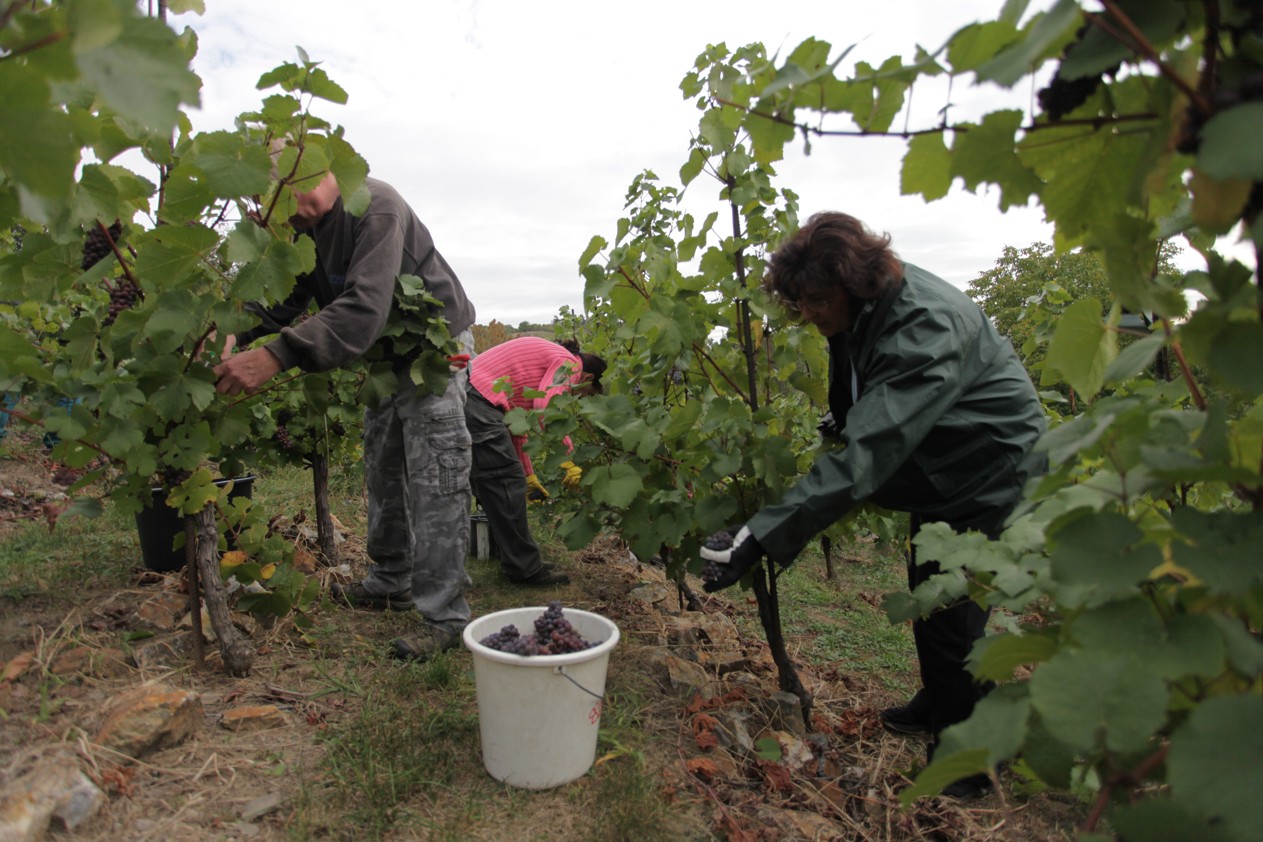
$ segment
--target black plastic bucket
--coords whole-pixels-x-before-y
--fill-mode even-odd
[[[183,534],[184,528],[183,514],[178,510],[167,505],[165,499],[169,493],[167,489],[152,488],[152,504],[136,514],[136,523],[145,567],[156,572],[170,572],[182,569],[185,565],[185,548],[174,549],[173,545],[177,536]],[[229,500],[238,497],[251,498],[254,476],[216,480],[215,485],[221,488],[230,484]],[[229,534],[229,549],[233,549],[233,540]]]

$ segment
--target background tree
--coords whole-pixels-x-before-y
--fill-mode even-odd
[[[487,326],[475,324],[471,328],[474,339],[476,353],[480,353],[505,341],[510,337],[504,325],[493,318]]]
[[[1101,318],[1107,318],[1113,296],[1105,267],[1098,253],[1080,248],[1058,252],[1052,243],[1034,243],[1022,249],[1007,246],[993,267],[969,282],[965,288],[1019,353],[1034,383],[1041,384],[1047,346],[1054,334],[1059,317],[1068,305],[1091,298],[1101,303]],[[1175,277],[1180,274],[1174,260],[1180,249],[1175,243],[1166,240],[1159,249],[1157,271],[1161,277]],[[1138,314],[1129,326],[1131,333],[1120,332],[1118,346],[1123,348],[1147,332],[1151,320]],[[1054,382],[1046,400],[1057,394],[1070,398],[1070,388],[1067,384]]]
[[[1050,243],[1034,243],[1022,249],[1006,246],[994,266],[967,283],[966,290],[992,320],[1001,334],[1010,339],[1019,351],[1033,335],[1032,326],[1023,320],[1027,308],[1038,300],[1047,288],[1054,285],[1067,293],[1072,300],[1092,296],[1104,301],[1110,297],[1109,281],[1099,255],[1081,250],[1058,253]]]

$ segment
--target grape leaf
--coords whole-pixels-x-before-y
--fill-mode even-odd
[[[1154,674],[1173,680],[1189,675],[1212,678],[1220,674],[1224,667],[1225,649],[1221,636],[1209,617],[1198,615],[1177,615],[1164,624],[1147,598],[1138,597],[1115,602],[1084,612],[1069,625],[1069,632],[1077,644],[1094,652],[1122,656],[1130,655],[1148,663]]]
[[[1239,840],[1254,839],[1263,823],[1263,767],[1257,760],[1263,753],[1263,699],[1250,695],[1212,698],[1199,705],[1171,735],[1167,777],[1175,797],[1205,817],[1222,823]]]
[[[1057,648],[1056,641],[1048,636],[1034,633],[1020,634],[1010,634],[987,637],[977,642],[969,657],[970,669],[977,677],[999,682],[1012,679],[1015,669],[1021,666],[1045,661],[1053,655]]]
[[[1263,367],[1257,363],[1263,356],[1263,334],[1256,324],[1231,322],[1218,332],[1209,353],[1207,362],[1225,383],[1248,395],[1257,395],[1263,391]]]
[[[1063,650],[1036,669],[1029,683],[1031,702],[1052,735],[1078,751],[1087,752],[1105,748],[1124,753],[1139,751],[1147,745],[1153,732],[1163,725],[1167,706],[1167,689],[1164,680],[1153,673],[1144,661],[1134,656],[1108,655],[1100,652]]]
[[[1120,838],[1141,840],[1148,839],[1166,842],[1230,842],[1234,838],[1227,829],[1197,815],[1185,805],[1172,800],[1168,793],[1160,793],[1146,799],[1117,806],[1110,814],[1111,822],[1118,832]]]
[[[1017,40],[1018,33],[1013,23],[1001,20],[982,23],[974,23],[963,28],[954,34],[948,46],[947,58],[956,72],[975,70],[992,59],[1001,51]],[[1024,74],[1027,68],[1023,68]]]
[[[962,778],[987,771],[987,758],[988,752],[986,748],[977,748],[938,757],[918,775],[914,784],[900,791],[899,800],[905,807],[911,804],[916,798],[935,794],[950,784]]]
[[[591,497],[595,503],[607,505],[616,509],[626,508],[644,489],[643,479],[633,468],[623,463],[609,466],[596,466],[585,471],[585,478],[591,482]]]
[[[1133,378],[1150,367],[1159,352],[1165,345],[1165,337],[1160,334],[1153,334],[1131,343],[1119,352],[1118,356],[1109,364],[1103,375],[1103,384],[1118,383]]]
[[[1179,507],[1172,511],[1172,523],[1185,539],[1173,542],[1172,555],[1174,562],[1195,576],[1213,593],[1232,594],[1246,591],[1263,584],[1263,567],[1259,563],[1259,548],[1263,546],[1263,513],[1202,512],[1188,507]]]
[[[983,768],[976,771],[988,771],[996,765],[1015,756],[1024,742],[1030,710],[1030,702],[1026,684],[1009,684],[998,687],[979,701],[968,719],[945,728],[940,735],[940,742],[935,751],[935,759],[959,752],[967,752],[980,747],[987,750]]]
[[[271,158],[263,145],[246,143],[239,133],[219,131],[199,134],[186,158],[187,162],[201,171],[206,187],[214,197],[229,198],[267,193],[270,183]]]
[[[7,177],[31,192],[46,197],[69,197],[72,188],[74,169],[79,159],[79,151],[71,134],[71,120],[62,110],[50,107],[50,94],[48,85],[40,75],[13,61],[0,61],[0,102],[4,102],[4,119],[0,120],[0,169]]]
[[[906,195],[920,194],[929,202],[946,196],[950,189],[953,178],[952,171],[952,156],[946,146],[941,132],[915,136],[910,140],[901,171],[901,194]]]
[[[1054,370],[1084,397],[1095,396],[1103,384],[1106,371],[1117,355],[1117,336],[1102,323],[1100,302],[1094,298],[1085,298],[1072,303],[1063,313],[1047,352],[1044,382]]]
[[[1001,110],[986,115],[981,124],[964,126],[962,131],[958,132],[953,147],[953,175],[961,177],[967,189],[974,192],[981,183],[994,183],[1001,188],[1001,210],[1025,204],[1033,194],[1038,194],[1043,186],[1039,176],[1025,165],[1016,153],[1014,139],[1023,119],[1022,112],[1015,110]]]
[[[1157,548],[1142,543],[1143,533],[1125,517],[1112,511],[1078,516],[1057,531],[1051,545],[1051,575],[1058,584],[1057,595],[1065,606],[1088,606],[1102,603],[1133,593],[1139,584],[1145,581],[1162,560]]]
[[[1122,40],[1113,33],[1118,22],[1107,12],[1104,16],[1112,27],[1089,25],[1082,39],[1069,50],[1058,71],[1063,78],[1071,79],[1098,74],[1131,57],[1133,53],[1130,40]],[[1160,44],[1174,36],[1184,22],[1185,12],[1183,3],[1178,0],[1119,0],[1118,6],[1145,36],[1150,44]]]
[[[176,126],[181,105],[198,105],[201,80],[188,68],[188,60],[174,32],[158,19],[129,17],[116,38],[98,46],[76,50],[76,61],[85,81],[94,86],[113,109],[154,131],[165,132]]]
[[[1059,0],[1052,9],[1034,18],[1022,37],[976,65],[975,73],[979,80],[988,80],[1009,88],[1024,77],[1045,58],[1060,52],[1079,22],[1079,7],[1075,0]]]

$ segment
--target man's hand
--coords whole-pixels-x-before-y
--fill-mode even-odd
[[[243,393],[250,394],[257,391],[282,369],[279,359],[264,347],[258,347],[229,357],[215,367],[213,371],[217,378],[215,389],[219,392],[230,396]]]
[[[532,473],[526,476],[527,492],[527,500],[530,502],[542,502],[550,497],[549,493],[539,480],[535,474]]]
[[[763,559],[766,551],[745,525],[730,528],[707,537],[700,554],[708,562],[702,570],[703,587],[706,592],[711,593],[734,584]]]
[[[571,491],[575,491],[579,488],[583,473],[581,468],[571,461],[567,461],[560,464],[565,473],[562,481],[565,488]]]

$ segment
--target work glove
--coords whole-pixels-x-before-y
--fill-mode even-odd
[[[535,474],[532,473],[526,476],[527,492],[527,500],[530,502],[542,502],[550,497],[549,493],[539,480]]]
[[[562,481],[565,488],[568,490],[574,491],[578,489],[582,478],[582,469],[571,461],[567,461],[560,464],[565,473]]]
[[[839,439],[841,431],[831,412],[825,412],[817,426],[817,430],[825,441],[834,440]]]
[[[706,592],[711,593],[735,584],[752,568],[760,562],[765,554],[765,550],[746,525],[730,527],[707,538],[700,552],[702,558],[707,562],[702,571],[703,587]]]

